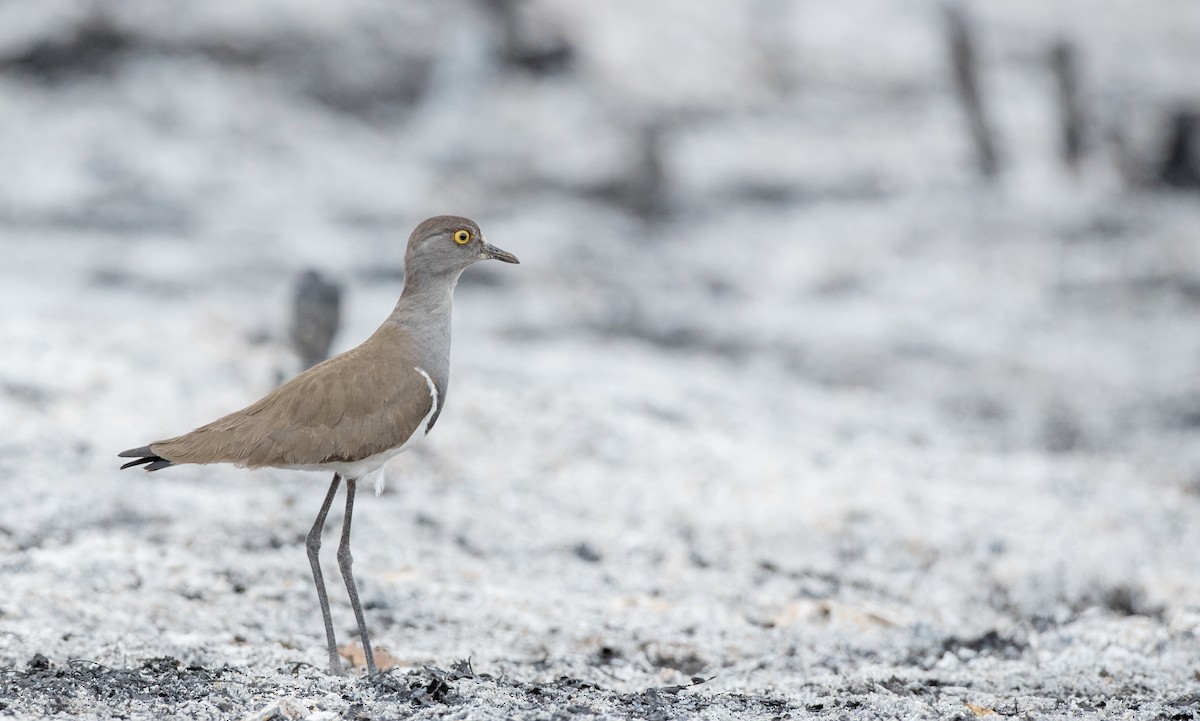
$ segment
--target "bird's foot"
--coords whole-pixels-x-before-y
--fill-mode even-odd
[[[347,676],[347,670],[346,666],[339,657],[331,656],[330,659],[329,671],[330,675],[339,676]]]

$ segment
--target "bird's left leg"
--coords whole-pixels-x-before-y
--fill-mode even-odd
[[[345,583],[358,626],[360,636],[369,676],[374,676],[377,672],[367,629],[352,571],[353,560],[350,547],[351,524],[357,479],[346,478],[346,502],[341,539],[337,554],[339,567]]]
[[[342,674],[342,665],[339,657],[327,594],[320,566],[319,555],[321,544],[321,536],[327,515],[341,480],[341,476],[335,473],[328,491],[317,517],[306,538],[306,547],[317,592],[326,633],[330,667],[330,672],[334,674]]]

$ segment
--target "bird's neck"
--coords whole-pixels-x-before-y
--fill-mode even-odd
[[[445,273],[421,273],[413,272],[406,266],[404,287],[397,307],[407,302],[421,304],[435,301],[440,302],[443,298],[448,305],[463,269],[458,269]]]
[[[407,274],[403,291],[388,321],[402,327],[410,337],[414,347],[427,357],[421,362],[436,363],[449,356],[450,345],[453,292],[461,270],[449,275],[424,275],[419,278]]]

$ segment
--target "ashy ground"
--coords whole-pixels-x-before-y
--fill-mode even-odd
[[[778,2],[527,2],[507,41],[493,4],[227,1],[166,9],[149,0],[107,6],[15,0],[0,6],[0,674],[0,718],[388,719],[1196,718],[1200,698],[1200,194],[1148,184],[1172,110],[1194,99],[1200,21],[1191,2],[969,5],[1004,170],[991,183],[976,177],[946,58],[939,4],[874,0],[850,7]],[[207,467],[118,472],[117,451],[193,427],[255,399],[297,368],[286,334],[293,283],[310,266],[345,286],[338,351],[354,346],[386,316],[400,291],[403,242],[414,223],[437,211],[467,214],[523,264],[472,267],[458,288],[451,392],[434,433],[389,466],[385,494],[360,493],[354,521],[355,570],[385,674],[376,679],[326,674],[322,626],[302,544],[329,480],[317,474]],[[1063,36],[1078,44],[1092,126],[1088,155],[1074,174],[1059,162],[1048,48]],[[334,506],[325,551],[336,630],[354,660],[354,623],[332,557],[341,514]]]

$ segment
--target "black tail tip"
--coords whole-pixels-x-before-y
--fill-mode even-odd
[[[147,464],[144,470],[149,471],[156,471],[174,465],[173,463],[157,455],[151,449],[149,445],[137,448],[119,452],[118,457],[125,458],[134,458],[136,459],[122,465],[119,469],[123,470],[132,467]]]

